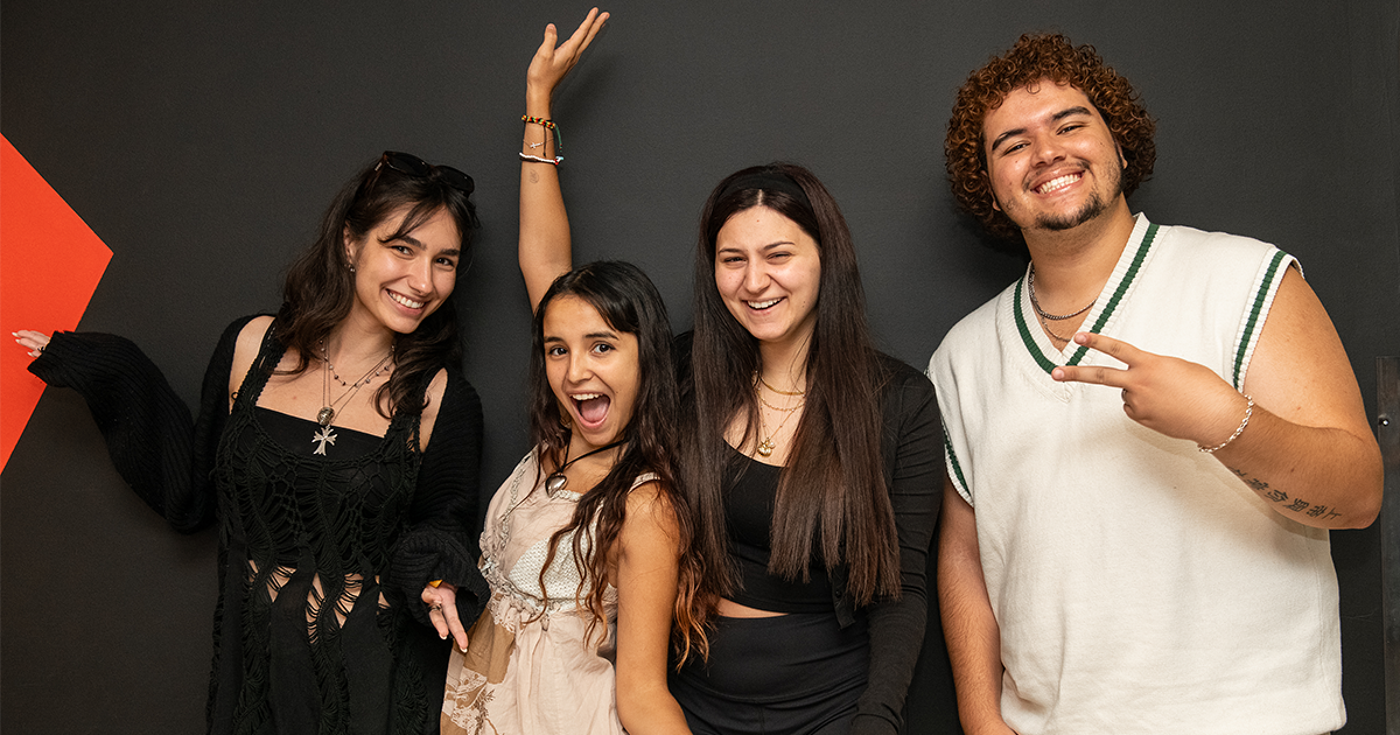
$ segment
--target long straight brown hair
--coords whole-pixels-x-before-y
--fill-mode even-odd
[[[344,236],[348,232],[352,240],[361,241],[395,211],[410,207],[385,242],[401,238],[443,209],[451,215],[462,240],[458,274],[466,270],[461,264],[469,261],[472,236],[479,222],[468,194],[444,179],[436,168],[426,177],[402,172],[380,163],[382,158],[367,167],[343,188],[324,216],[317,239],[290,266],[284,284],[283,303],[277,315],[277,338],[285,347],[297,350],[298,362],[289,372],[297,375],[309,366],[308,356],[319,356],[320,345],[337,325],[348,316],[355,298],[355,276],[345,255]],[[376,407],[387,419],[398,408],[417,415],[424,408],[421,401],[411,400],[438,369],[460,359],[460,343],[454,286],[454,292],[410,334],[395,335],[395,368],[390,378],[375,394]]]
[[[686,488],[697,514],[697,545],[710,564],[706,571],[714,598],[733,592],[737,575],[730,559],[721,485],[734,457],[723,436],[736,417],[745,419],[744,445],[753,435],[759,419],[753,375],[761,369],[758,341],[733,318],[715,288],[715,252],[718,232],[734,214],[762,205],[792,220],[818,243],[821,269],[814,332],[808,348],[806,404],[786,467],[782,470],[771,527],[770,573],[788,579],[807,579],[810,564],[818,555],[829,572],[844,564],[848,571],[848,587],[858,605],[899,595],[898,553],[893,513],[883,473],[880,397],[887,378],[870,337],[856,256],[849,230],[833,197],[810,171],[794,164],[776,163],[739,171],[720,182],[705,205],[695,259],[694,336],[685,393],[692,393],[695,428],[686,441]],[[763,179],[778,179],[778,186],[764,185]],[[806,197],[795,196],[794,183]]]

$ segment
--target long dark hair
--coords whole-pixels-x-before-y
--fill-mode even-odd
[[[573,561],[590,587],[585,600],[580,601],[594,614],[588,630],[604,620],[603,593],[609,581],[608,558],[626,519],[627,496],[636,478],[649,472],[656,474],[660,493],[679,530],[679,593],[674,609],[673,635],[681,661],[693,651],[703,654],[708,649],[704,631],[692,612],[702,573],[688,543],[694,532],[685,499],[678,490],[675,453],[677,445],[677,385],[671,347],[672,337],[665,305],[657,289],[640,269],[626,262],[600,261],[578,267],[556,279],[542,297],[533,319],[530,367],[530,434],[543,459],[548,458],[557,468],[562,462],[571,434],[561,421],[560,409],[546,375],[543,324],[550,305],[561,296],[574,296],[590,304],[613,329],[637,336],[640,383],[632,414],[624,431],[622,448],[608,475],[580,498],[570,523],[553,534],[541,573],[541,582],[556,553],[559,540],[571,532],[592,527],[592,533],[575,533],[572,545]]]
[[[806,403],[778,489],[771,529],[770,573],[789,579],[807,578],[815,539],[820,541],[820,555],[828,572],[845,563],[849,587],[858,605],[899,595],[898,556],[893,513],[882,470],[880,394],[887,379],[871,340],[865,314],[865,301],[852,238],[834,198],[809,170],[791,163],[777,163],[741,170],[720,182],[705,204],[695,259],[695,323],[689,391],[693,390],[696,427],[687,441],[686,488],[697,514],[698,546],[704,558],[728,560],[728,540],[721,488],[732,454],[723,437],[736,415],[746,418],[743,445],[751,439],[760,419],[753,378],[761,367],[758,341],[730,314],[715,287],[715,255],[718,232],[733,215],[756,206],[764,206],[793,221],[818,244],[821,265],[815,324],[806,359]],[[707,572],[717,595],[729,595],[735,586],[733,566],[712,563]]]
[[[469,262],[469,248],[478,221],[468,193],[448,182],[436,167],[427,175],[409,174],[383,164],[383,158],[367,167],[342,189],[324,216],[318,236],[290,267],[284,284],[283,303],[277,315],[277,338],[285,347],[297,350],[298,361],[289,372],[294,375],[305,370],[333,329],[349,314],[355,297],[355,276],[345,255],[344,236],[348,232],[352,240],[361,241],[397,209],[410,207],[386,242],[401,238],[444,209],[452,216],[462,241],[460,263]],[[395,335],[395,370],[375,394],[376,407],[387,418],[395,408],[419,414],[424,406],[410,398],[421,390],[423,380],[445,365],[460,359],[455,291],[411,333]]]

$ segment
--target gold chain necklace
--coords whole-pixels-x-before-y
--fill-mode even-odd
[[[773,449],[777,449],[777,445],[772,438],[781,433],[791,417],[797,416],[797,410],[806,405],[806,398],[802,399],[797,405],[785,409],[775,406],[763,399],[763,389],[759,385],[781,395],[796,396],[806,395],[806,391],[800,391],[792,393],[779,390],[768,384],[760,374],[759,379],[753,388],[753,393],[762,405],[769,407],[779,413],[787,413],[774,429],[764,440],[759,442],[756,449],[760,456],[773,456]],[[763,435],[763,412],[759,409],[759,435]]]
[[[791,412],[800,408],[805,404],[805,400],[791,407],[778,407],[771,404],[764,400],[760,392],[758,398],[759,402],[764,406],[776,412]]]
[[[767,383],[760,372],[755,371],[755,374],[760,384],[776,394],[788,396],[805,396],[806,390],[786,391],[780,390]]]

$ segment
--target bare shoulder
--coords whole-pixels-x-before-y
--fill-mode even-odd
[[[420,419],[420,449],[426,450],[435,423],[446,392],[449,376],[446,368],[440,368],[431,381],[426,391],[426,404],[422,411]]]
[[[427,404],[423,414],[425,418],[430,414],[435,417],[444,397],[449,379],[447,368],[440,368],[433,377],[426,391]]]
[[[231,395],[237,391],[256,358],[263,340],[274,319],[271,315],[265,315],[253,318],[243,326],[238,335],[229,380],[229,391]]]
[[[646,533],[661,533],[668,537],[674,537],[678,529],[675,508],[659,481],[651,480],[632,488],[627,498],[626,516],[623,530],[624,534],[641,532]]]
[[[1274,413],[1288,420],[1308,425],[1348,428],[1354,432],[1369,433],[1360,391],[1340,338],[1322,303],[1297,270],[1290,267],[1279,286],[1246,375],[1245,391]]]

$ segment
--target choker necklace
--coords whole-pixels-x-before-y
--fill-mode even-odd
[[[789,408],[776,408],[762,399],[761,392],[756,386],[756,394],[760,403],[764,406],[776,411],[787,413],[773,431],[760,441],[756,448],[757,453],[764,458],[772,455],[776,447],[774,438],[797,411],[805,406],[805,399],[794,406]],[[762,411],[759,410],[759,435],[764,434]],[[760,377],[759,382],[767,386]]]
[[[806,394],[806,390],[786,391],[780,390],[767,383],[762,376],[761,372],[755,371],[756,378],[760,384],[776,394],[788,396],[802,396]]]
[[[1048,313],[1041,308],[1037,298],[1034,286],[1034,278],[1035,272],[1032,264],[1029,272],[1028,285],[1029,297],[1035,311],[1042,320],[1061,321],[1069,319],[1084,313],[1096,304],[1097,298],[1084,307],[1072,313],[1063,315],[1055,315]],[[1063,341],[1067,341],[1062,338],[1056,337]]]
[[[787,407],[780,407],[770,404],[759,395],[758,399],[761,404],[771,410],[778,412],[787,413],[795,411],[801,408],[805,405],[805,400],[793,406]]]
[[[323,375],[323,407],[317,412],[316,421],[321,427],[311,440],[318,445],[313,454],[325,456],[327,444],[334,445],[337,438],[331,425],[336,415],[336,408],[346,401],[390,366],[395,351],[392,345],[386,355],[358,380],[348,386],[341,396],[332,401],[330,397],[330,380],[333,369],[328,357],[328,350],[322,340],[323,360],[325,364]],[[337,381],[344,385],[344,381],[336,376]]]
[[[545,483],[546,492],[550,498],[554,498],[566,489],[569,480],[564,473],[573,463],[598,453],[620,445],[623,440],[619,440],[590,451],[571,460],[567,459],[570,447],[566,447],[565,462],[547,477]]]

